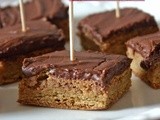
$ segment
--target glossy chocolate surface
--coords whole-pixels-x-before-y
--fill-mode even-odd
[[[76,60],[72,62],[69,59],[69,51],[56,51],[45,55],[32,58],[27,58],[24,60],[22,69],[25,75],[29,77],[32,76],[39,74],[44,71],[51,75],[55,76],[59,78],[71,79],[90,80],[94,80],[98,81],[105,82],[105,83],[112,79],[115,75],[119,75],[120,74],[124,71],[130,66],[131,60],[124,56],[120,55],[107,55],[102,53],[94,52],[86,52],[88,51],[80,52],[76,52],[75,54]]]
[[[141,62],[141,66],[145,69],[151,68],[149,67],[156,62],[160,62],[160,32],[158,32],[156,33],[147,35],[139,37],[134,38],[130,40],[126,43],[127,47],[129,47],[134,51],[138,52],[143,58],[144,56],[144,61]]]
[[[139,26],[144,27],[147,25],[145,24],[150,24],[150,26],[154,26],[158,28],[154,19],[153,16],[150,15],[140,10],[133,8],[123,8],[125,9],[121,9],[121,14],[120,18],[116,18],[115,14],[115,10],[109,11],[104,12],[91,15],[85,18],[80,21],[79,26],[80,32],[84,33],[84,34],[88,33],[91,37],[91,38],[95,38],[98,42],[103,42],[109,38],[110,36],[118,34],[120,32],[125,32],[123,33],[131,32]]]
[[[126,43],[127,47],[130,47],[131,48],[142,55],[145,59],[146,58],[152,55],[153,54],[155,53],[153,52],[158,52],[160,49],[160,32],[158,32],[156,33],[147,35],[139,37],[134,38],[130,40]]]
[[[27,22],[27,32],[22,32],[21,29],[21,25],[19,24],[1,29],[0,30],[0,58],[13,56],[21,54],[23,54],[37,50],[50,47],[64,47],[64,43],[65,43],[64,39],[64,35],[61,29],[59,29],[54,25],[52,25],[48,22],[43,21],[39,20],[40,21],[33,21]]]

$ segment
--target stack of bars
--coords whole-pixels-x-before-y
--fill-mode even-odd
[[[107,109],[124,95],[129,89],[131,85],[131,70],[145,82],[154,88],[160,88],[160,33],[157,25],[154,19],[154,17],[140,10],[133,8],[127,8],[121,9],[121,14],[120,18],[116,18],[115,14],[115,10],[90,15],[80,21],[78,27],[79,31],[78,34],[80,37],[82,46],[87,50],[95,50],[96,52],[91,51],[75,52],[75,61],[70,61],[69,51],[64,50],[65,40],[69,40],[68,19],[68,8],[59,0],[33,0],[24,4],[27,30],[25,33],[21,31],[19,7],[7,7],[0,10],[0,74],[0,84],[6,84],[21,80],[19,84],[19,95],[18,102],[27,105],[33,105],[37,106],[70,109],[95,110],[100,110]],[[114,55],[117,54],[125,54],[127,49],[127,57],[123,55]],[[97,52],[98,51],[106,52],[105,53]]]

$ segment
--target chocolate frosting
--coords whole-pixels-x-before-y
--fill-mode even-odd
[[[67,10],[68,12],[68,8],[64,6],[64,4],[60,1],[62,0],[34,0],[32,1],[27,3],[26,2],[24,6],[26,19],[27,21],[31,20],[35,20],[43,18],[51,19],[58,18],[66,18],[68,15]],[[20,22],[20,19],[19,6],[15,7],[8,7],[0,10],[0,20],[3,27],[8,26],[15,25],[15,24]]]
[[[160,49],[160,32],[158,32],[156,33],[143,36],[136,37],[130,40],[126,43],[127,47],[133,48],[132,49],[140,54],[145,58],[147,58],[156,53],[157,55],[157,53]]]
[[[38,74],[42,72],[48,72],[48,74],[55,76],[59,78],[73,79],[88,80],[93,80],[100,81],[104,83],[108,82],[111,79],[116,75],[120,74],[130,66],[131,60],[124,56],[120,55],[107,55],[102,53],[85,51],[83,52],[75,52],[75,54],[76,60],[72,62],[69,60],[69,51],[57,51],[55,52],[49,53],[42,56],[35,57],[29,58],[24,59],[23,63],[22,70],[26,76],[30,77]]]
[[[158,32],[156,33],[143,36],[139,37],[141,36],[132,39],[130,40],[126,43],[127,47],[129,47],[133,49],[135,51],[142,55],[143,58],[144,56],[144,60],[141,63],[141,67],[147,70],[148,69],[156,62],[159,62],[160,60],[160,32]]]
[[[152,65],[156,64],[156,63],[160,62],[160,53],[159,56],[154,56],[150,58],[146,59],[142,61],[141,61],[140,65],[143,69],[147,70],[152,67]]]
[[[121,14],[120,18],[116,18],[115,14],[115,10],[109,11],[104,12],[91,15],[90,15],[82,20],[80,21],[79,26],[80,32],[86,33],[90,32],[92,36],[92,38],[96,38],[98,41],[99,42],[103,42],[109,38],[113,34],[115,34],[121,31],[127,31],[125,32],[134,31],[132,30],[136,28],[137,25],[138,27],[141,22],[141,25],[145,26],[145,23],[150,23],[148,22],[152,21],[153,26],[157,26],[155,21],[153,17],[146,13],[140,10],[133,8],[123,8],[125,9],[121,9]]]
[[[0,30],[0,58],[7,57],[15,56],[16,55],[23,54],[37,50],[50,47],[64,46],[65,41],[64,40],[64,36],[63,32],[54,25],[52,25],[48,22],[47,22],[39,20],[37,21],[33,21],[27,22],[27,32],[22,32],[21,29],[21,25],[19,24],[1,29]]]

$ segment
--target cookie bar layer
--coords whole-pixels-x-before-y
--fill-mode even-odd
[[[131,79],[130,81],[131,73],[130,66],[131,60],[124,56],[118,55],[106,55],[101,53],[95,52],[76,52],[75,55],[77,59],[73,63],[69,59],[69,51],[59,51],[36,57],[28,58],[24,60],[22,68],[23,72],[26,76],[19,84],[19,100],[18,100],[21,104],[41,106],[58,108],[71,109],[78,109],[91,110],[106,109],[108,108],[125,94],[129,89],[131,85]]]
[[[31,22],[27,22],[27,29],[28,29],[26,33],[21,32],[21,25],[17,25],[10,27],[5,28],[0,30],[0,65],[0,79],[0,84],[4,84],[12,82],[22,77],[21,66],[22,66],[22,62],[25,57],[35,56],[36,55],[40,55],[44,53],[51,52],[56,50],[60,50],[64,49],[64,44],[65,42],[63,32],[55,26],[50,24],[50,23],[42,21],[33,21]]]
[[[126,53],[126,49],[125,44],[126,41],[137,36],[143,35],[151,33],[158,31],[158,27],[153,17],[153,16],[150,15],[140,10],[133,8],[123,8],[125,9],[121,9],[121,17],[116,19],[115,14],[115,10],[109,11],[104,12],[90,15],[80,21],[78,26],[79,30],[79,35],[81,39],[81,43],[84,48],[85,49],[96,50],[109,53],[124,54]]]
[[[127,47],[127,56],[132,59],[133,59],[132,64],[131,62],[131,67],[134,73],[139,77],[145,82],[149,85],[154,88],[160,88],[160,52],[160,32],[158,32],[156,33],[140,37],[136,37],[136,38],[130,40],[126,43]]]

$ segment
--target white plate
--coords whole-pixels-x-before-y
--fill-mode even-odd
[[[142,120],[143,117],[143,119],[156,118],[160,117],[160,90],[154,90],[146,85],[146,84],[142,82],[137,78],[133,76],[132,79],[132,86],[128,93],[121,99],[109,109],[104,111],[89,111],[67,110],[57,109],[51,108],[47,108],[28,106],[23,106],[16,102],[18,97],[18,84],[14,84],[1,87],[0,88],[0,120],[105,120],[112,119],[131,120],[128,118],[133,118]]]
[[[108,110],[102,111],[89,111],[67,110],[57,109],[51,108],[47,108],[28,106],[23,106],[16,102],[17,101],[18,93],[18,83],[13,84],[5,86],[0,86],[0,120],[106,120],[110,119],[129,120],[135,119],[133,120],[152,119],[160,118],[160,90],[155,90],[149,87],[144,83],[134,76],[132,76],[132,86],[129,92],[121,99]],[[82,18],[90,13],[91,13],[99,11],[104,11],[102,10],[113,8],[113,2],[104,4],[97,2],[92,2],[88,3],[88,2],[83,3],[81,2],[77,3],[76,1],[75,6],[75,24],[77,25],[78,21]],[[151,1],[153,4],[147,0],[145,1],[148,1],[144,3],[140,2],[134,2],[136,4],[133,4],[133,2],[129,2],[129,6],[138,6],[139,8],[151,13],[153,13],[153,16],[157,14],[156,19],[160,21],[160,15],[158,16],[157,11],[154,10],[159,10],[158,4],[155,3],[156,0]],[[75,47],[77,51],[81,50],[81,48],[77,39],[76,38]],[[6,0],[0,0],[3,4],[3,6],[5,6],[4,1],[8,1]],[[128,6],[126,1],[123,6]],[[155,7],[150,7],[153,6]]]

